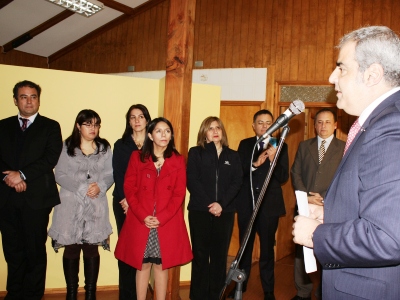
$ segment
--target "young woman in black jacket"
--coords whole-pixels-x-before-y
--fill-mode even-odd
[[[189,214],[189,221],[193,255],[191,279],[190,300],[219,299],[219,294],[224,284],[226,272],[227,255],[233,228],[235,211],[234,200],[242,184],[242,169],[238,153],[228,147],[228,139],[222,121],[217,117],[208,117],[201,124],[197,140],[197,146],[189,149],[187,171],[187,187],[190,193],[190,198],[188,206]]]

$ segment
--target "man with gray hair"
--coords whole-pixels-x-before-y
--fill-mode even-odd
[[[293,228],[294,242],[312,248],[323,269],[322,296],[323,300],[338,299],[400,299],[400,228],[399,224],[400,208],[400,161],[398,157],[400,145],[400,38],[390,29],[383,26],[372,26],[358,29],[344,36],[340,42],[337,66],[328,80],[334,84],[338,99],[337,107],[343,109],[348,113],[359,117],[350,129],[342,160],[324,199],[324,206],[309,205],[310,217],[297,216]]]

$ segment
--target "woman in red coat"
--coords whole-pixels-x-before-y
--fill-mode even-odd
[[[166,118],[156,118],[149,124],[148,133],[142,151],[136,151],[132,154],[125,177],[124,190],[129,207],[119,238],[115,252],[116,258],[132,266],[137,269],[136,279],[137,299],[142,300],[146,299],[147,289],[151,269],[153,265],[157,300],[165,299],[168,275],[168,268],[189,262],[192,258],[191,248],[183,215],[182,206],[186,192],[186,171],[184,159],[175,148],[172,124]]]

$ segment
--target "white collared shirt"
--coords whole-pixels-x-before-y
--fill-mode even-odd
[[[362,126],[367,119],[377,106],[390,96],[400,90],[400,87],[396,87],[392,89],[379,97],[370,104],[361,114],[358,119],[360,126]]]
[[[325,152],[326,152],[330,144],[334,137],[333,133],[331,136],[325,139],[324,139],[319,136],[317,136],[318,144],[318,149],[320,148],[322,140],[325,140]]]
[[[25,119],[28,119],[27,126],[27,128],[33,123],[38,114],[38,112],[28,118]],[[19,119],[22,118],[19,112],[18,113],[18,120],[21,128],[22,126],[22,121]]]

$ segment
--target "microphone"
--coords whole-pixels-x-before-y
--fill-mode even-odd
[[[286,111],[276,119],[276,120],[258,140],[257,144],[258,143],[262,142],[264,140],[274,132],[280,128],[286,125],[290,119],[304,111],[305,107],[304,103],[300,100],[294,100]]]

